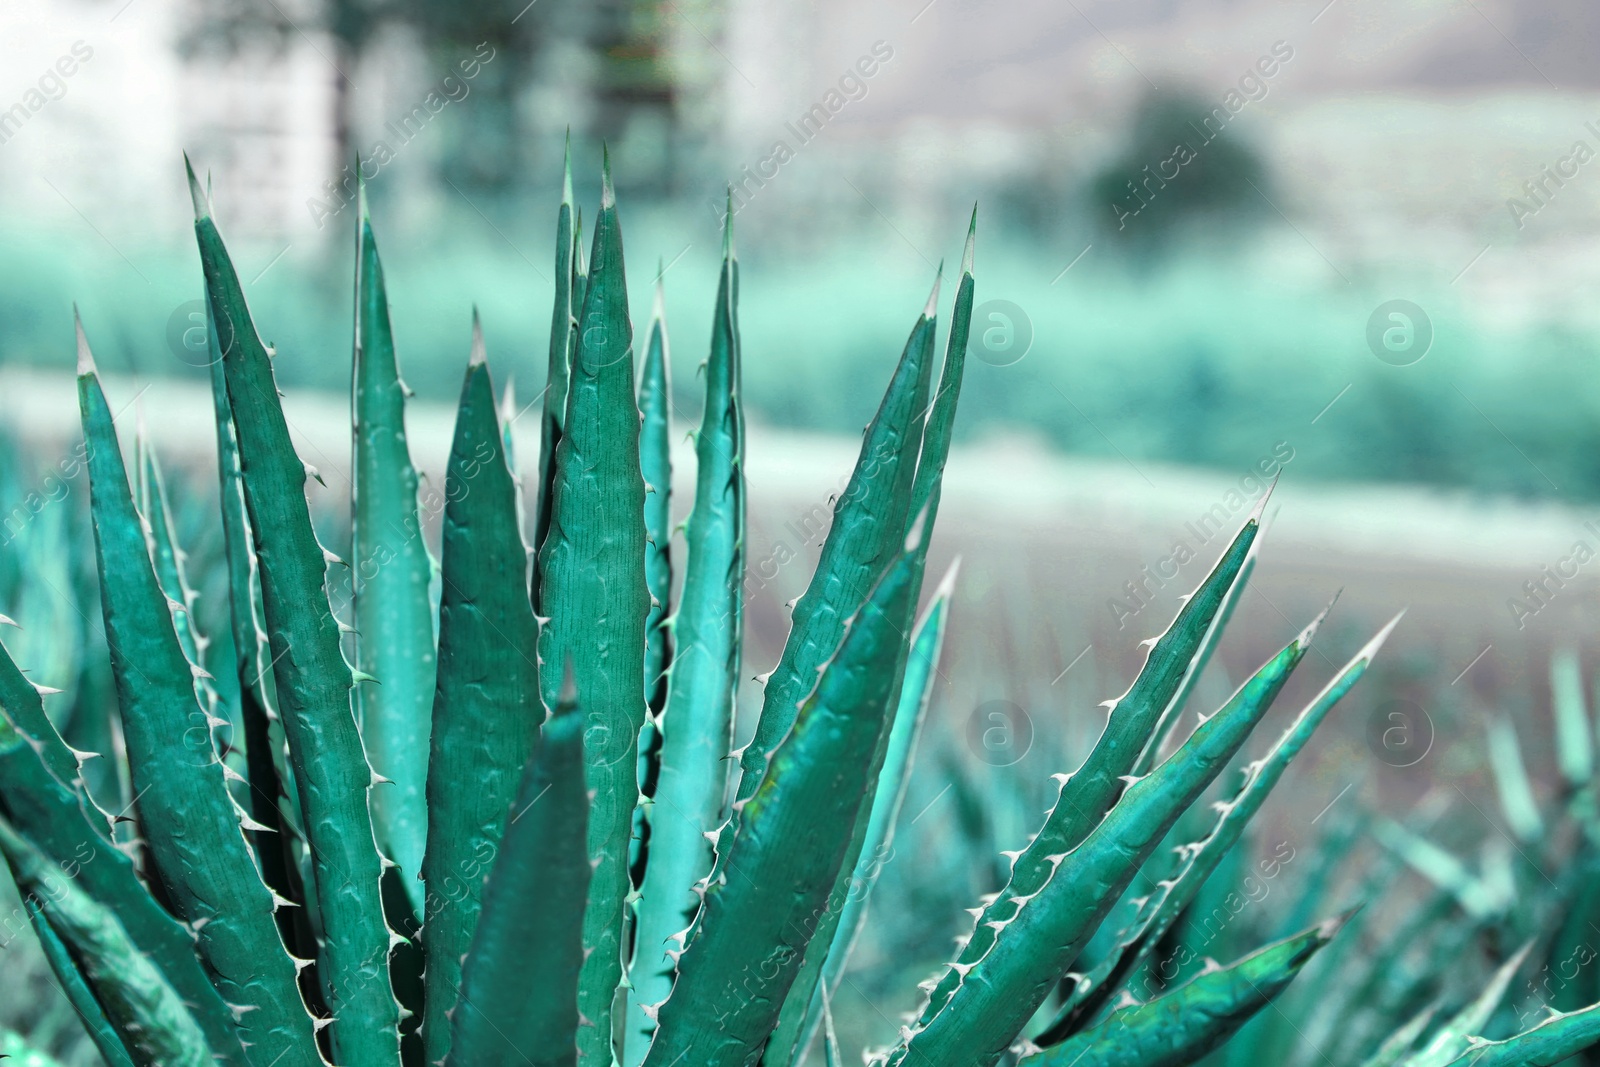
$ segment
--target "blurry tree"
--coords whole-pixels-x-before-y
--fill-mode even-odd
[[[1149,93],[1139,104],[1122,151],[1089,179],[1087,190],[1090,216],[1115,244],[1143,261],[1164,252],[1181,233],[1202,226],[1237,227],[1259,219],[1271,210],[1265,197],[1270,195],[1266,163],[1233,126],[1246,98],[1233,91],[1214,105],[1191,92]]]

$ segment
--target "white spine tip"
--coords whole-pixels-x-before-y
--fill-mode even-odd
[[[938,301],[942,283],[943,263],[941,260],[927,303],[922,313],[923,318],[930,319],[936,317]]]
[[[469,358],[469,367],[474,367],[485,364],[487,360],[486,349],[481,327],[481,322],[478,307],[474,305],[472,311],[472,337]]]

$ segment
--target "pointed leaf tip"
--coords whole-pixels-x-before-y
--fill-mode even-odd
[[[1259,527],[1267,504],[1272,496],[1282,472],[1281,468],[1274,475],[1266,490],[1252,511],[1247,521],[1254,521]]]
[[[965,242],[961,266],[961,275],[966,276],[972,276],[974,268],[976,227],[978,206],[975,201],[969,225],[969,229]]]
[[[910,526],[905,542],[904,548],[907,553],[913,552],[921,547],[925,535],[927,520],[929,515],[931,502],[925,504]]]
[[[79,377],[96,374],[97,370],[76,303],[73,307],[74,324],[77,347],[77,373]]]
[[[923,318],[930,319],[936,317],[938,300],[942,282],[943,262],[941,259],[928,300],[922,313]]]
[[[933,595],[933,600],[943,599],[948,600],[953,596],[953,592],[962,562],[962,557],[958,554],[952,561],[949,567],[935,588]]]
[[[1402,609],[1383,626],[1380,630],[1357,655],[1356,660],[1364,660],[1370,663],[1387,640],[1389,636],[1404,616],[1408,609]]]
[[[603,143],[602,148],[602,188],[600,205],[602,210],[615,207],[615,194],[609,159],[609,150]]]
[[[481,365],[486,363],[486,348],[482,332],[478,308],[474,304],[472,314],[472,338],[469,359],[469,367]]]
[[[726,196],[726,209],[724,218],[722,254],[725,260],[734,258],[733,223],[735,213],[733,203],[732,182],[727,185]]]
[[[662,262],[658,261],[658,270],[655,282],[651,318],[654,323],[664,323],[664,274]]]
[[[566,130],[564,153],[563,174],[563,188],[562,203],[571,206],[573,201],[571,135],[570,126]]]
[[[195,217],[197,222],[210,216],[210,206],[209,199],[198,180],[186,151],[183,156],[188,185],[191,196]]]
[[[1296,639],[1299,644],[1304,647],[1309,645],[1333,608],[1337,603],[1342,592],[1342,588],[1306,627]]]

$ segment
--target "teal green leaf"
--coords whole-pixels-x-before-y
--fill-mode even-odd
[[[767,678],[762,707],[753,738],[742,751],[737,799],[752,797],[761,782],[773,752],[793,725],[802,702],[815,685],[818,671],[838,647],[847,621],[865,601],[872,584],[898,552],[912,518],[911,497],[927,402],[936,324],[933,317],[938,285],[913,327],[887,391],[865,435],[859,456],[845,489],[836,502],[813,578],[793,609],[791,629],[778,665]]]
[[[642,1062],[655,1026],[654,1015],[672,989],[673,961],[700,901],[695,887],[706,879],[714,860],[709,837],[722,824],[740,663],[744,561],[745,497],[738,319],[738,265],[728,236],[719,284],[709,357],[704,366],[706,397],[702,422],[695,439],[697,466],[695,502],[686,523],[687,567],[673,626],[677,650],[668,678],[668,699],[662,723],[663,747],[654,797],[649,855],[638,908],[635,961],[630,972],[631,993],[623,1063],[632,1067]]]
[[[232,799],[211,734],[218,721],[198,701],[194,685],[196,667],[185,657],[172,617],[186,608],[170,604],[157,579],[119,449],[115,428],[80,324],[79,331],[79,397],[88,452],[92,510],[105,630],[115,679],[128,760],[144,835],[168,898],[198,934],[198,949],[224,999],[235,1007],[242,1041],[257,1054],[286,1066],[319,1064],[311,1020],[298,992],[295,965],[278,937],[273,896],[258,875],[241,825],[248,820]]]
[[[1361,1067],[1394,1067],[1411,1051],[1417,1040],[1430,1024],[1437,1010],[1436,1006],[1431,1006],[1416,1014],[1398,1029],[1385,1038],[1376,1051],[1362,1063]]]
[[[239,716],[244,743],[249,812],[254,823],[268,829],[249,831],[264,882],[279,897],[302,906],[278,911],[278,927],[291,954],[302,959],[315,958],[317,949],[308,911],[315,903],[308,902],[297,856],[303,838],[283,727],[275,709],[272,662],[261,597],[260,576],[245,498],[235,425],[228,402],[222,360],[214,318],[208,300],[206,309],[210,378],[218,454],[219,496],[229,593],[229,613],[239,690]]]
[[[1570,649],[1561,649],[1552,655],[1551,670],[1552,703],[1556,732],[1556,756],[1559,769],[1570,787],[1578,788],[1589,782],[1594,770],[1594,740],[1584,696],[1580,664],[1576,653]]]
[[[1077,982],[1077,988],[1054,1023],[1034,1040],[1042,1046],[1054,1045],[1086,1023],[1101,1016],[1112,996],[1136,975],[1227,855],[1237,850],[1246,829],[1288,767],[1332,709],[1366,671],[1399,620],[1398,614],[1351,660],[1297,716],[1265,757],[1246,766],[1244,782],[1234,796],[1222,805],[1209,835],[1184,849],[1185,858],[1176,874],[1160,882],[1144,903],[1127,934],[1110,954]]]
[[[1433,884],[1451,893],[1462,909],[1475,920],[1487,921],[1503,914],[1513,902],[1505,891],[1488,879],[1480,877],[1452,853],[1415,832],[1386,819],[1379,819],[1372,827],[1374,838]]]
[[[354,596],[355,666],[380,682],[355,689],[355,707],[365,749],[374,771],[391,782],[372,791],[372,816],[379,845],[394,863],[417,914],[425,909],[419,874],[426,842],[428,737],[435,679],[435,648],[429,586],[432,571],[418,509],[418,477],[410,458],[404,420],[406,390],[399,376],[384,277],[368,212],[364,182],[358,189],[355,316],[352,381],[353,439],[351,500],[352,588]]]
[[[1194,655],[1192,663],[1143,749],[1131,772],[1136,776],[1147,774],[1157,761],[1168,738],[1180,719],[1190,696],[1203,674],[1248,584],[1260,552],[1262,536],[1258,534],[1231,584],[1221,605],[1208,627]]]
[[[112,909],[138,950],[155,964],[191,1006],[211,1045],[226,1064],[243,1065],[246,1061],[235,1030],[231,1012],[205,974],[196,955],[194,935],[165,912],[140,883],[130,858],[98,830],[106,821],[83,794],[62,783],[45,764],[44,750],[15,727],[4,701],[0,699],[0,816],[102,905]],[[0,667],[10,666],[9,657],[0,653]],[[59,736],[46,724],[58,744]]]
[[[1226,968],[1213,965],[1182,986],[1151,1001],[1123,1008],[1101,1023],[1044,1052],[1022,1058],[1018,1067],[1183,1067],[1196,1062],[1224,1042],[1274,998],[1293,980],[1305,963],[1337,934],[1348,915],[1323,923],[1286,940],[1266,947]]]
[[[461,962],[470,947],[481,908],[482,887],[495,859],[518,782],[533,752],[544,710],[539,700],[538,628],[528,596],[528,554],[521,535],[516,482],[508,468],[481,333],[475,316],[470,360],[463,385],[446,482],[438,668],[427,795],[430,816],[424,864],[428,909],[422,918],[426,958],[423,1036],[427,1062],[440,1063],[450,1050],[450,1014],[460,989]]]
[[[197,595],[188,583],[183,565],[184,555],[178,545],[159,461],[140,423],[136,445],[137,465],[135,507],[145,524],[145,539],[162,593],[173,605],[172,622],[184,654],[192,664],[204,671],[206,665],[203,653],[206,641],[194,625],[193,608]],[[205,673],[196,673],[194,680],[196,695],[208,712],[216,714],[217,698]]]
[[[884,865],[894,857],[893,832],[908,784],[915,747],[929,705],[959,560],[942,579],[912,636],[910,652],[871,801],[858,818],[858,826],[865,820],[859,845],[854,845],[853,868],[842,872],[833,899],[842,901],[831,924],[825,915],[808,950],[802,971],[789,995],[764,1059],[770,1064],[802,1062],[820,1021],[822,1005],[841,981],[855,941],[865,921],[870,896]]]
[[[1485,987],[1476,997],[1441,1026],[1418,1051],[1402,1061],[1402,1067],[1445,1067],[1470,1049],[1473,1037],[1486,1025],[1500,1005],[1532,947],[1531,941],[1499,967]]]
[[[962,263],[962,275],[938,390],[930,404],[927,400],[936,327],[934,319],[939,291],[939,278],[922,315],[926,330],[918,356],[922,377],[917,380],[913,397],[917,410],[905,441],[905,449],[918,449],[918,458],[909,483],[910,509],[907,513],[931,532],[938,512],[943,476],[962,379],[974,288],[972,270],[975,247],[976,207],[969,227]],[[863,891],[855,879],[858,865],[873,862],[873,849],[867,847],[872,805],[861,808],[831,899],[835,903],[824,910],[770,1042],[766,1058],[769,1065],[787,1064],[810,1044],[819,1020],[820,1004],[817,993],[827,961],[838,941],[845,910]],[[911,604],[919,600],[929,537],[923,537],[924,550],[913,578]],[[892,500],[909,487],[904,477],[911,467],[902,466],[890,490]],[[881,736],[874,766],[887,756],[890,731]],[[908,665],[903,659],[895,668],[902,674]],[[916,331],[908,347],[919,344]],[[908,615],[904,624],[909,630],[913,619]]]
[[[399,1054],[399,1006],[389,985],[386,963],[392,943],[381,904],[381,864],[367,804],[374,776],[363,750],[351,704],[352,672],[341,651],[339,625],[328,602],[325,553],[314,534],[305,491],[306,469],[294,450],[271,366],[271,354],[256,332],[238,277],[191,170],[196,232],[211,309],[216,323],[228,398],[237,434],[244,490],[260,571],[264,613],[273,658],[276,695],[289,746],[324,937],[319,971],[334,1012],[333,1046],[340,1067],[392,1067]]]
[[[539,587],[541,574],[538,554],[548,533],[553,512],[557,454],[566,416],[571,361],[576,350],[577,316],[581,309],[581,296],[576,300],[575,277],[580,272],[581,248],[575,227],[571,171],[570,132],[564,159],[563,198],[559,209],[555,247],[554,300],[548,351],[547,381],[543,395],[539,455],[539,478],[536,495],[533,546],[535,554],[531,599],[536,606],[542,603]]]
[[[99,833],[109,840],[110,834],[109,818],[94,808],[83,785],[78,757],[62,738],[46,715],[40,689],[23,674],[4,646],[0,643],[0,705],[16,728],[38,749],[40,757],[57,780],[82,795],[97,817],[93,821]]]
[[[637,887],[642,883],[650,837],[653,798],[659,773],[662,743],[660,721],[666,702],[668,687],[667,668],[671,659],[672,623],[668,617],[672,590],[671,523],[670,358],[668,352],[661,273],[658,265],[654,307],[639,388],[641,471],[647,487],[645,505],[646,547],[645,574],[651,601],[647,622],[643,688],[648,714],[639,738],[638,771],[641,799],[635,814],[629,861],[632,880]]]
[[[647,488],[645,506],[646,548],[646,580],[652,603],[646,624],[647,638],[644,677],[645,698],[652,711],[659,714],[665,703],[667,686],[666,671],[670,658],[672,630],[667,621],[672,581],[670,545],[671,527],[670,509],[671,497],[670,413],[671,405],[670,364],[661,281],[658,277],[654,310],[639,387],[641,469]]]
[[[568,401],[566,428],[558,447],[552,523],[541,549],[541,614],[552,620],[540,630],[539,659],[546,664],[571,660],[587,723],[585,746],[595,796],[588,828],[591,861],[595,863],[583,925],[586,955],[579,990],[580,1011],[589,1024],[580,1029],[580,1057],[586,1064],[611,1067],[611,1003],[622,976],[624,902],[630,891],[629,844],[638,795],[637,745],[645,714],[641,680],[649,597],[645,576],[644,482],[640,467],[639,422],[621,237],[608,163],[594,239],[593,269],[586,290]],[[556,705],[560,680],[545,672],[541,681],[546,706]]]
[[[4,821],[0,819],[0,852],[10,865],[21,896],[40,902],[51,928],[68,949],[101,1006],[104,1015],[119,1034],[128,1057],[137,1067],[207,1067],[216,1061],[194,1016],[154,964],[137,949],[110,909],[98,903]]]
[[[1185,602],[1171,626],[1150,644],[1146,661],[1126,693],[1109,702],[1110,712],[1105,729],[1085,762],[1071,776],[1059,776],[1059,793],[1040,830],[1013,862],[1006,890],[984,907],[953,966],[938,979],[921,1017],[924,1023],[944,1008],[959,982],[959,967],[968,966],[988,953],[1011,910],[1010,900],[1032,898],[1052,876],[1056,857],[1076,848],[1099,824],[1124,787],[1123,778],[1132,772],[1145,745],[1178,695],[1182,681],[1193,667],[1195,655],[1249,556],[1258,531],[1265,495],[1205,580]]]
[[[987,953],[969,965],[958,962],[949,968],[954,991],[940,1011],[927,1010],[889,1057],[889,1067],[928,1060],[953,1067],[990,1067],[1006,1049],[1075,960],[1092,933],[1180,815],[1231,760],[1305,654],[1316,628],[1311,626],[1257,671],[1216,714],[1204,721],[1172,756],[1130,786],[1102,821],[1072,851],[1048,857],[1049,874],[1034,893],[1018,894],[1015,877],[990,910],[999,924]]]
[[[1555,1015],[1536,1026],[1503,1041],[1489,1042],[1473,1039],[1469,1050],[1451,1062],[1452,1067],[1553,1067],[1600,1042],[1600,1003],[1576,1012]]]
[[[965,359],[970,336],[971,314],[975,291],[974,269],[977,211],[975,205],[964,247],[961,270],[939,382],[924,420],[921,445],[908,516],[918,516],[929,508],[928,521],[931,530],[937,514],[936,488],[941,485],[953,435],[955,416],[964,377]]]
[[[844,641],[803,706],[793,728],[777,749],[759,789],[745,801],[737,834],[705,890],[704,902],[680,959],[673,992],[659,1010],[659,1027],[645,1062],[648,1067],[666,1067],[682,1060],[706,1067],[735,1067],[753,1062],[768,1039],[818,921],[826,909],[867,791],[895,690],[896,665],[904,656],[903,622],[921,550],[920,527],[847,628]]]
[[[450,1063],[480,1067],[570,1067],[576,1062],[579,1021],[577,988],[583,958],[582,921],[590,872],[586,834],[589,801],[584,767],[583,716],[570,678],[550,719],[545,723],[534,759],[525,772],[484,896],[482,913],[464,968],[461,998],[453,1016],[454,1036]]]
[[[67,1000],[78,1014],[85,1030],[109,1067],[132,1067],[132,1062],[123,1041],[109,1021],[70,951],[51,925],[40,900],[30,895],[23,902],[45,958],[54,973]],[[27,1064],[28,1059],[25,1055],[19,1062],[19,1067]],[[6,1053],[5,1043],[0,1041],[0,1054]]]
[[[1535,845],[1544,836],[1544,825],[1523,758],[1515,730],[1506,719],[1497,716],[1490,719],[1486,726],[1488,755],[1502,811],[1513,836],[1523,845]]]

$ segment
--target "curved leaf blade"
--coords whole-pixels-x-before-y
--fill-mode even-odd
[[[195,228],[211,310],[217,327],[227,394],[237,433],[243,485],[260,572],[264,613],[274,664],[275,691],[288,743],[313,871],[318,914],[324,933],[319,971],[334,1010],[333,1047],[342,1067],[391,1067],[399,1055],[399,1005],[390,987],[387,964],[392,941],[381,903],[381,861],[374,837],[367,796],[375,778],[363,750],[352,708],[353,675],[342,654],[339,628],[328,601],[325,549],[316,541],[305,491],[306,468],[296,454],[278,394],[268,350],[258,336],[236,273],[192,170],[188,173],[196,211]]]
[[[655,1028],[655,1014],[671,992],[676,949],[701,902],[696,889],[714,865],[710,838],[722,823],[739,672],[743,603],[745,499],[737,305],[738,265],[729,245],[722,265],[709,356],[705,366],[706,404],[696,439],[697,473],[695,501],[686,525],[687,567],[673,626],[678,651],[669,674],[660,766],[654,795],[650,850],[639,902],[624,1064],[633,1067],[642,1062]]]
[[[374,772],[390,781],[371,794],[372,819],[380,847],[399,868],[399,879],[419,916],[425,909],[420,874],[427,830],[426,780],[436,660],[429,586],[432,568],[420,523],[417,474],[409,456],[404,415],[406,390],[400,378],[391,329],[384,276],[368,211],[364,182],[358,186],[355,319],[352,367],[351,562],[356,668],[380,682],[355,689],[355,706],[364,746]]]

